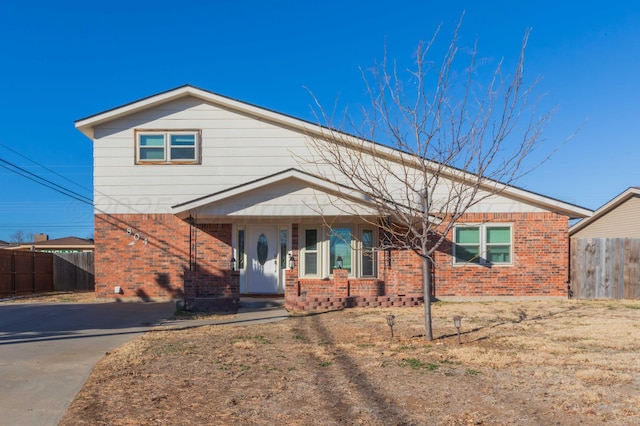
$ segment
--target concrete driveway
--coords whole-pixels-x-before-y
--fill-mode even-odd
[[[0,304],[0,425],[57,425],[68,406],[83,385],[96,363],[108,352],[143,333],[151,327],[172,316],[175,310],[175,303],[95,303],[91,304]]]

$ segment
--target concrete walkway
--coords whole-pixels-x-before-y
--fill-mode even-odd
[[[71,402],[88,378],[95,365],[104,355],[154,327],[185,328],[219,324],[249,325],[284,320],[289,314],[282,306],[283,299],[262,299],[242,298],[239,313],[217,320],[168,320],[175,312],[175,303],[131,303],[51,304],[42,303],[26,304],[1,304],[0,310],[0,425],[57,425]]]
[[[229,315],[229,318],[204,319],[200,320],[167,320],[162,322],[159,326],[175,328],[188,328],[209,325],[216,325],[229,324],[241,326],[273,322],[283,320],[289,317],[289,312],[283,308],[284,300],[281,298],[258,298],[244,297],[240,299],[240,307],[236,315]]]

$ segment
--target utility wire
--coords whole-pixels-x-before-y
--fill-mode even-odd
[[[0,162],[9,165],[7,166],[0,163],[0,167],[4,168],[10,171],[46,187],[83,203],[93,206],[93,200],[83,195],[57,184],[28,171],[12,163],[0,158]]]
[[[24,155],[8,146],[4,144],[0,143],[0,147],[1,146],[19,156],[38,166],[43,168],[48,171],[80,188],[92,193],[92,189],[86,187],[77,183],[49,168]]]

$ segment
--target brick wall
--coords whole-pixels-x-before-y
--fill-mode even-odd
[[[566,296],[566,282],[568,278],[568,217],[550,213],[521,213],[515,214],[499,213],[497,214],[467,214],[458,222],[471,223],[495,222],[497,223],[513,223],[513,265],[492,267],[476,265],[453,266],[451,255],[452,232],[448,235],[448,240],[435,255],[436,267],[434,272],[436,296]]]
[[[449,233],[447,240],[434,254],[436,264],[432,272],[435,296],[565,296],[568,270],[568,217],[550,213],[501,213],[496,214],[467,214],[460,219],[459,223],[511,223],[513,227],[513,264],[508,266],[453,265],[451,246],[453,231]],[[286,304],[290,309],[307,310],[362,306],[412,306],[422,301],[422,262],[420,257],[411,251],[391,250],[379,252],[378,260],[378,279],[351,279],[338,275],[336,279],[306,279],[297,277],[297,270],[288,272],[286,290]]]
[[[96,298],[122,298],[163,299],[185,298],[185,302],[191,299],[222,298],[238,299],[239,290],[239,276],[230,271],[231,253],[231,225],[199,225],[193,228],[187,223],[170,214],[121,214],[119,215],[95,215],[95,260]],[[122,289],[120,295],[114,292],[116,285]]]
[[[188,308],[221,308],[221,304],[232,309],[237,306],[239,295],[239,274],[230,270],[232,231],[231,225],[198,225],[194,227],[170,214],[141,214],[137,215],[95,215],[96,262],[95,271],[97,298],[134,297],[154,299],[184,298]],[[451,257],[452,232],[447,241],[435,254],[436,265],[433,277],[436,296],[565,296],[568,270],[568,218],[551,213],[469,214],[459,220],[465,223],[479,223],[492,222],[513,224],[513,265],[491,267],[475,265],[454,266]],[[296,261],[296,269],[286,272],[285,295],[287,306],[296,309],[309,309],[320,306],[402,306],[415,304],[422,300],[422,266],[420,258],[411,251],[390,250],[380,252],[378,259],[378,278],[351,278],[338,274],[338,280],[298,278],[299,254],[297,236],[298,226],[293,224],[292,252]],[[122,289],[121,295],[113,292],[117,285]]]

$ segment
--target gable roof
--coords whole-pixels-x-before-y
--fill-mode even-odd
[[[179,87],[163,92],[77,120],[75,124],[76,128],[92,140],[94,136],[94,128],[99,125],[169,102],[186,97],[193,97],[220,107],[288,128],[296,130],[311,137],[327,138],[334,134],[344,138],[341,142],[360,141],[364,139],[343,132],[316,124],[291,116],[228,97],[190,85],[184,85]],[[502,195],[572,218],[583,218],[592,215],[592,210],[513,186],[508,186],[486,178],[488,188],[499,186]],[[364,140],[375,145],[377,155],[386,155],[395,160],[403,153],[395,148],[372,141]],[[451,172],[448,178],[455,179],[464,178],[465,171],[449,167]]]
[[[259,203],[267,202],[279,197],[291,197],[294,192],[301,188],[310,188],[319,196],[347,200],[354,202],[366,210],[368,214],[375,215],[375,204],[370,201],[366,195],[352,188],[332,182],[328,180],[297,169],[292,168],[208,195],[173,206],[171,211],[179,217],[185,218],[194,211],[199,211],[206,214],[224,216],[236,213],[236,211],[230,213],[229,209],[246,211],[247,204],[242,204],[242,198],[251,193],[260,194],[260,202],[254,199],[249,205],[256,207],[260,215],[266,214],[264,209],[267,205]],[[314,216],[318,215],[318,209],[326,209],[330,203],[319,208],[315,202],[308,206],[307,213]],[[279,209],[275,212],[268,212],[270,216],[291,215],[287,210]],[[304,212],[298,210],[294,213],[298,216],[305,216]],[[334,214],[339,214],[344,211],[335,208]],[[272,189],[282,187],[283,191],[274,191]],[[284,184],[293,182],[297,184],[288,186]],[[240,202],[229,207],[229,203],[239,202]],[[227,211],[222,212],[226,207]]]
[[[570,236],[583,229],[592,223],[600,219],[633,197],[640,197],[640,187],[630,187],[608,202],[599,208],[590,216],[580,221],[569,228],[569,234]]]
[[[93,140],[93,130],[95,126],[178,99],[191,96],[227,109],[266,120],[276,124],[283,125],[307,132],[326,134],[328,129],[313,123],[291,116],[216,93],[190,85],[184,85],[179,87],[172,89],[131,102],[75,121],[75,127],[88,137]]]

